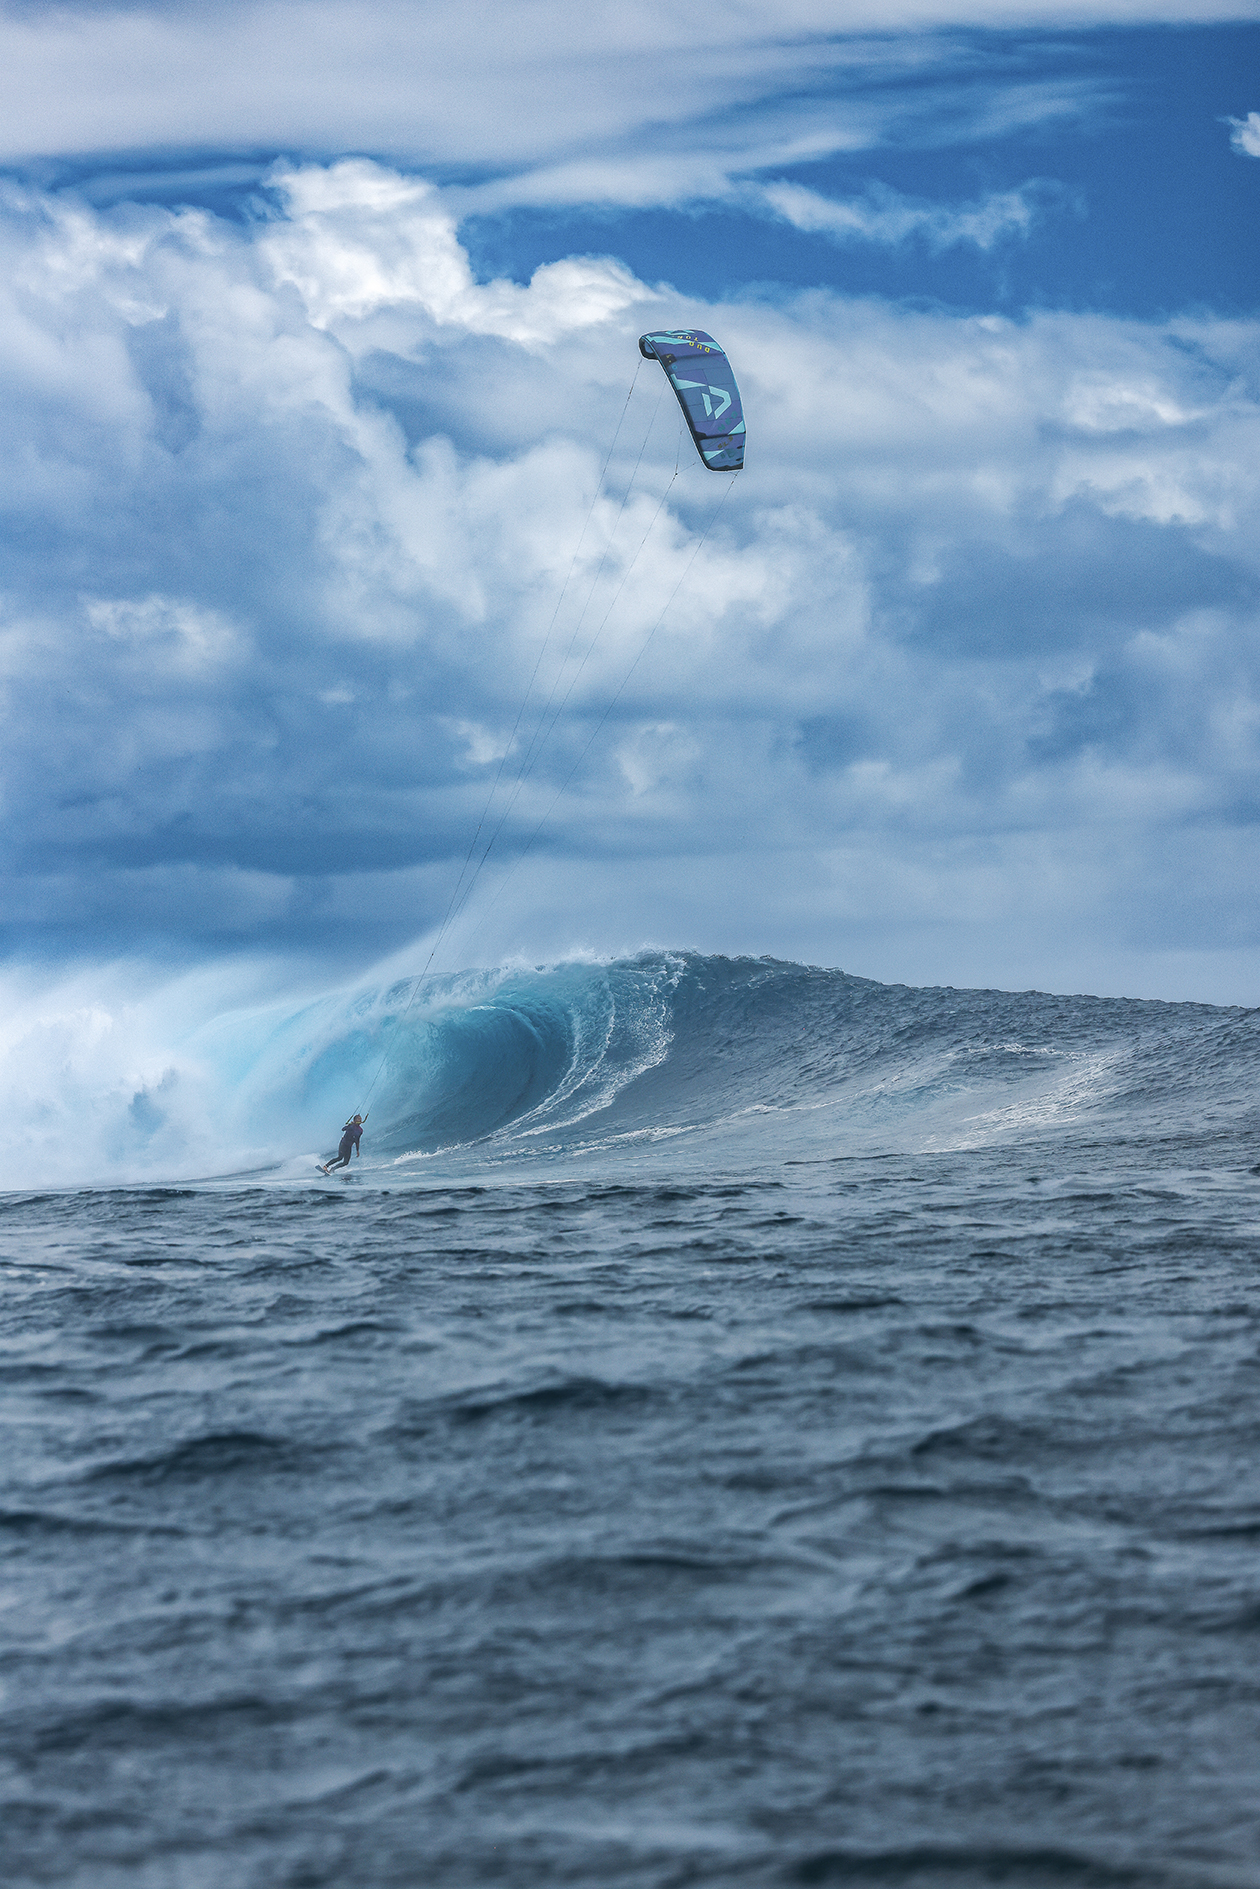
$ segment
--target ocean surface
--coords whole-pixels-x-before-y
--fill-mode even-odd
[[[0,1197],[0,1874],[5,1884],[107,1889],[370,1889],[403,1886],[949,1885],[1260,1885],[1260,1013],[1241,1009],[895,986],[791,964],[660,953],[621,963],[518,967],[260,1009],[194,1025],[138,1086],[76,1077],[79,1113],[31,1114],[49,1149],[78,1122],[83,1177]],[[315,1164],[374,1083],[362,1160],[326,1181]],[[253,1150],[246,1171],[222,1172],[222,1150]]]

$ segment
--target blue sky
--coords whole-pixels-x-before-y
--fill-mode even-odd
[[[742,292],[752,284],[808,287],[824,284],[844,293],[919,298],[970,311],[1076,308],[1153,317],[1197,306],[1248,315],[1256,308],[1260,258],[1255,240],[1256,184],[1222,135],[1222,115],[1245,119],[1253,100],[1260,41],[1254,24],[1185,28],[955,34],[939,51],[941,71],[898,84],[879,72],[868,88],[882,104],[893,89],[907,116],[875,145],[805,163],[774,165],[772,175],[833,198],[881,205],[893,195],[925,210],[1023,194],[1030,217],[987,246],[962,240],[935,247],[929,229],[898,242],[844,241],[720,205],[578,214],[547,209],[468,219],[463,233],[479,270],[527,277],[537,263],[582,249],[612,247],[644,280],[666,279],[688,292],[714,298]],[[993,123],[985,113],[1004,92],[1019,95]]]
[[[480,9],[227,1],[218,7],[0,8],[0,307],[4,841],[0,851],[0,947],[15,968],[140,956],[175,964],[271,954],[344,973],[433,934],[498,771],[519,772],[515,719],[533,670],[568,703],[443,954],[457,964],[665,944],[806,958],[885,978],[1260,1002],[1260,261],[1260,7],[787,4],[679,14],[536,0]],[[731,352],[748,409],[749,463],[701,542],[719,483],[684,457],[658,370],[640,374],[599,496],[598,476],[638,365],[637,333],[685,322],[706,326]]]

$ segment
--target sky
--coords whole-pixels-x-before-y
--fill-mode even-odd
[[[265,959],[340,978],[427,951],[454,902],[439,967],[658,947],[775,954],[897,981],[1260,1003],[1260,4],[786,0],[703,9],[488,0],[471,9],[336,0],[53,6],[0,4],[0,794],[0,954],[15,977],[123,961],[179,967]],[[733,482],[701,466],[639,333],[687,325],[713,333],[733,361],[747,410],[747,467]],[[494,842],[468,899],[460,870]]]

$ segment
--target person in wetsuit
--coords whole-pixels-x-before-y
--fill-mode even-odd
[[[362,1132],[362,1116],[356,1113],[344,1126],[338,1149],[337,1157],[326,1164],[321,1164],[321,1171],[326,1174],[335,1169],[349,1165],[352,1155],[360,1152],[360,1140]]]

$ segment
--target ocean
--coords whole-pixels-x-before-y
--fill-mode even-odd
[[[104,1889],[316,1889],[733,1885],[1057,1886],[1260,1885],[1260,1117],[1255,1088],[1260,1012],[1207,1006],[898,986],[783,962],[653,952],[625,962],[518,966],[256,1008],[194,1024],[139,1084],[79,1076],[33,1123],[29,1170],[57,1143],[59,1179],[0,1196],[2,1463],[0,1470],[0,1828],[4,1884]],[[362,1159],[326,1180],[315,1165],[372,1089]]]

